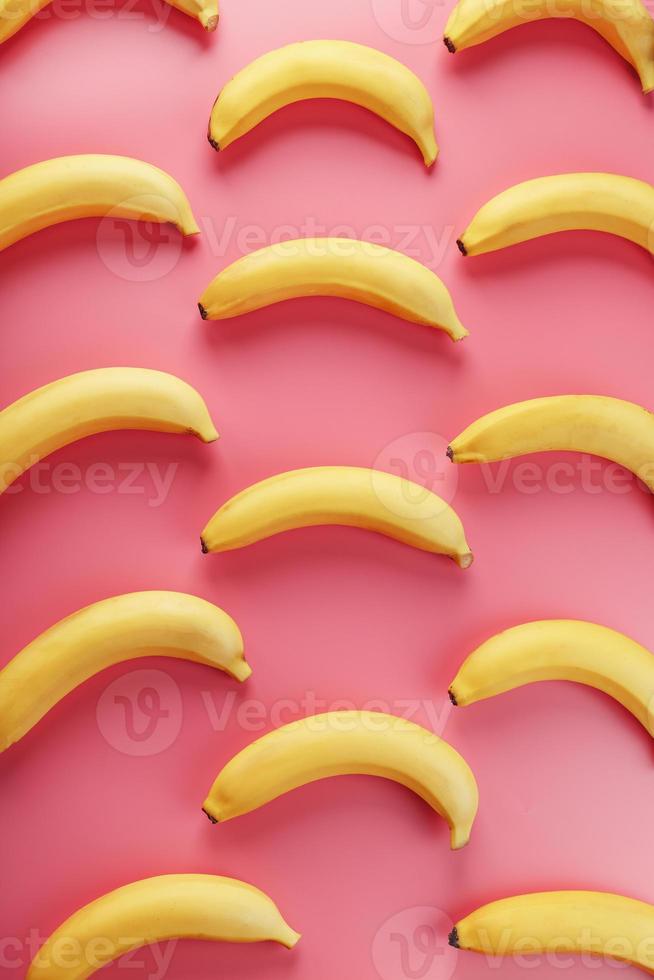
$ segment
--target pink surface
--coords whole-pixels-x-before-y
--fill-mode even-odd
[[[481,958],[442,950],[448,923],[486,900],[526,890],[577,887],[614,891],[653,901],[653,755],[648,736],[624,709],[586,687],[537,685],[452,714],[446,688],[467,651],[495,631],[528,619],[557,616],[593,619],[623,631],[653,649],[654,520],[651,501],[631,483],[626,493],[612,492],[615,467],[576,470],[563,494],[552,489],[550,464],[578,458],[540,458],[546,486],[524,493],[524,461],[491,472],[505,484],[495,493],[475,467],[453,474],[442,454],[446,441],[481,413],[514,400],[559,392],[602,392],[654,407],[652,336],[654,269],[647,254],[621,240],[587,234],[561,235],[473,261],[460,258],[454,240],[480,204],[523,178],[574,170],[609,170],[652,180],[652,108],[626,64],[591,31],[575,23],[529,25],[452,59],[439,40],[450,5],[392,1],[224,0],[219,31],[212,38],[178,12],[142,3],[134,10],[70,3],[29,26],[1,50],[2,173],[67,152],[111,152],[141,157],[170,171],[185,186],[205,234],[190,246],[165,233],[154,260],[139,271],[126,260],[122,237],[91,220],[49,230],[2,253],[0,390],[3,405],[49,380],[84,369],[122,363],[177,372],[204,393],[223,438],[213,447],[166,435],[110,434],[69,447],[2,501],[3,663],[48,625],[87,603],[130,590],[158,588],[196,592],[229,610],[241,625],[255,675],[244,688],[205,668],[169,661],[126,665],[88,682],[0,760],[0,976],[23,977],[32,936],[47,934],[78,906],[123,883],[155,874],[186,871],[234,874],[268,891],[303,938],[297,949],[180,943],[165,974],[171,980],[241,977],[382,980],[473,980],[490,970]],[[482,804],[469,848],[452,854],[445,824],[412,794],[381,780],[350,778],[314,785],[223,827],[212,828],[199,809],[219,767],[259,733],[317,707],[343,704],[403,711],[438,729],[465,755],[478,777]],[[455,348],[443,335],[340,301],[300,301],[221,324],[200,322],[195,303],[205,284],[227,262],[278,234],[365,234],[372,226],[437,270],[450,286],[471,338]],[[392,468],[446,487],[465,524],[477,560],[470,571],[373,535],[338,528],[299,531],[230,555],[201,557],[198,536],[205,521],[230,494],[261,478],[293,467],[338,463]],[[313,37],[343,37],[375,46],[411,65],[433,92],[441,157],[430,175],[410,142],[365,111],[337,103],[291,107],[218,157],[205,142],[209,108],[222,83],[252,58],[283,43]],[[169,715],[143,743],[131,739],[112,684],[134,698],[153,685]],[[131,977],[161,977],[151,954],[137,954]],[[92,492],[93,465],[110,466],[109,493]],[[151,474],[173,480],[161,506]],[[506,961],[496,973],[517,977],[520,966]]]

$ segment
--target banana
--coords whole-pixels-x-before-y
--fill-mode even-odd
[[[502,460],[525,454],[546,451],[576,451],[606,458],[630,470],[654,492],[654,416],[646,409],[633,403],[610,397],[593,395],[561,395],[534,399],[510,405],[492,412],[473,423],[451,443],[446,453],[454,463],[484,463]]]
[[[273,901],[258,889],[237,879],[199,874],[180,874],[154,877],[129,884],[99,898],[75,913],[54,932],[36,955],[27,973],[26,980],[84,980],[102,967],[129,952],[151,944],[178,939],[192,939],[241,943],[274,941],[290,949],[302,938],[285,921]]]
[[[0,0],[0,44],[14,35],[52,1],[50,0]],[[168,0],[170,5],[199,21],[207,31],[214,31],[218,24],[219,17],[218,0]]]
[[[477,255],[493,251],[553,233],[576,230],[604,232],[628,239],[649,252],[654,254],[654,187],[648,183],[627,176],[598,173],[572,173],[539,178],[515,185],[492,199],[481,208],[457,243],[463,255]]]
[[[237,316],[285,300],[307,296],[335,296],[364,303],[410,321],[442,329],[456,342],[469,334],[457,316],[450,294],[443,282],[428,268],[403,253],[365,241],[334,238],[307,238],[264,248],[242,258],[221,272],[211,283],[200,298],[199,307],[203,319],[223,319]]]
[[[213,823],[223,822],[252,811],[296,788],[327,777],[357,774],[378,776],[392,780],[412,790],[445,819],[451,831],[452,849],[462,848],[468,841],[478,806],[478,789],[473,773],[459,753],[440,737],[408,720],[385,714],[363,711],[337,711],[305,718],[268,733],[237,754],[224,768],[214,782],[203,809]]]
[[[127,157],[95,154],[63,157],[37,163],[0,180],[0,251],[32,234],[51,226],[75,219],[106,216],[172,224],[185,236],[199,234],[199,229],[182,188],[167,173],[145,162]]]
[[[300,100],[331,98],[355,103],[377,114],[416,142],[428,167],[434,163],[438,154],[434,128],[434,107],[426,87],[408,67],[382,52],[356,43],[334,40],[314,40],[292,44],[265,54],[240,71],[223,89],[214,105],[209,122],[208,140],[216,150],[223,150],[277,110]]]
[[[603,692],[617,700],[637,718],[650,734],[654,736],[654,656],[635,641],[614,630],[588,622],[569,620],[548,620],[519,625],[492,637],[471,653],[458,672],[450,688],[450,697],[454,705],[465,706],[527,684],[539,681],[564,680],[586,684]]]
[[[444,43],[452,53],[484,42],[520,24],[551,18],[575,19],[584,23],[601,35],[638,73],[645,94],[654,90],[654,24],[642,0],[596,0],[592,4],[582,0],[560,0],[556,5],[544,0],[459,0],[451,14],[445,29]]]
[[[221,609],[198,597],[172,592],[154,591],[117,596],[86,607],[53,626],[22,650],[0,673],[0,752],[17,742],[41,720],[54,705],[89,678],[111,666],[141,657],[167,656],[207,665],[225,671],[240,682],[247,679],[252,672],[244,658],[242,636],[235,622]]]
[[[449,937],[452,946],[493,956],[533,953],[555,954],[586,953],[632,964],[654,973],[654,952],[652,942],[654,934],[654,906],[620,895],[588,891],[559,891],[520,895],[493,902],[480,908],[456,924]]]
[[[202,552],[220,552],[240,548],[279,533],[297,528],[324,525],[356,526],[380,533],[425,551],[448,555],[462,568],[468,568],[473,560],[459,516],[445,501],[424,487],[386,472],[356,467],[316,467],[282,473],[249,487],[224,504],[211,519],[201,534]]]
[[[204,401],[194,388],[172,375],[153,370],[134,368],[106,368],[83,372],[58,380],[30,393],[0,412],[0,494],[4,491],[30,467],[58,449],[89,435],[117,429],[138,429],[176,433],[191,433],[208,443],[215,441],[218,436]]]

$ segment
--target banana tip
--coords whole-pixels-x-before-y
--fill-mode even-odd
[[[218,141],[215,140],[210,131],[208,135],[208,140],[213,149],[217,152],[220,152],[220,147]]]
[[[460,948],[459,941],[458,931],[456,925],[451,931],[448,936],[448,944],[452,947],[457,949]]]
[[[213,825],[215,825],[219,822],[217,818],[216,818],[207,810],[206,806],[202,808],[202,809],[204,813]]]
[[[219,14],[209,16],[205,21],[204,26],[207,32],[215,32],[218,26],[219,20]]]
[[[452,41],[449,37],[445,36],[443,40],[446,47],[449,52],[453,54],[456,53],[456,47]]]
[[[462,239],[457,239],[456,243],[459,250],[463,256],[467,256],[468,252],[466,247]]]
[[[232,674],[238,681],[243,682],[247,680],[252,674],[252,669],[245,659],[241,659],[232,665]]]
[[[470,552],[461,555],[457,555],[455,559],[460,568],[464,570],[468,568],[473,564],[474,558],[473,554]]]
[[[207,545],[205,540],[203,536],[200,538],[201,544],[202,555],[203,554],[208,554],[210,549]]]
[[[205,307],[200,303],[198,303],[198,306],[200,314],[203,320],[207,320],[208,318],[208,313]]]
[[[454,462],[454,451],[452,447],[453,446],[448,446],[446,453],[447,456],[450,461]]]
[[[458,706],[458,702],[456,697],[452,689],[448,689],[448,694],[451,704],[455,706]]]

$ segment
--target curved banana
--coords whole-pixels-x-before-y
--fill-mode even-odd
[[[564,395],[539,398],[510,405],[490,413],[473,423],[450,444],[447,454],[454,463],[484,463],[502,460],[525,454],[548,451],[575,451],[606,458],[630,470],[654,492],[654,415],[644,407],[615,398],[593,395]]]
[[[0,251],[30,235],[51,226],[75,219],[106,216],[172,224],[184,235],[198,235],[199,230],[187,198],[179,184],[164,171],[140,160],[125,157],[95,154],[63,157],[37,163],[0,180]]]
[[[28,394],[0,412],[0,494],[30,467],[58,449],[87,436],[116,429],[138,429],[176,433],[191,433],[207,443],[215,441],[218,436],[204,401],[194,388],[174,376],[158,371],[136,368],[107,368],[83,372],[53,382]]]
[[[300,935],[290,928],[271,899],[257,888],[236,879],[200,874],[178,874],[136,881],[103,896],[76,912],[53,933],[36,955],[27,973],[26,980],[84,980],[102,967],[129,952],[154,943],[177,939],[193,939],[242,943],[274,941],[290,949],[299,941]]]
[[[52,1],[50,0],[0,0],[0,44],[14,35]],[[218,0],[166,0],[172,6],[199,21],[207,31],[214,31],[218,24],[219,17]]]
[[[442,329],[456,342],[469,334],[457,315],[449,292],[442,281],[428,268],[405,254],[370,242],[336,238],[308,238],[271,246],[246,255],[222,271],[209,285],[200,299],[199,306],[203,319],[223,319],[237,316],[285,300],[308,296],[335,296],[360,302],[386,311],[406,320]]]
[[[522,24],[550,18],[575,19],[584,23],[601,35],[638,73],[644,93],[654,91],[654,23],[645,5],[639,0],[597,0],[592,4],[579,0],[560,0],[555,5],[543,0],[459,0],[446,24],[444,40],[447,47],[452,53],[484,42]]]
[[[314,40],[291,44],[263,55],[238,73],[223,89],[214,105],[209,122],[209,141],[216,150],[223,150],[277,110],[300,100],[328,98],[353,102],[377,114],[416,142],[428,167],[435,162],[438,152],[434,130],[434,107],[426,87],[408,67],[382,52],[356,43],[334,40]]]
[[[252,671],[244,659],[242,635],[233,619],[216,606],[198,597],[172,592],[154,591],[117,596],[86,607],[53,626],[22,650],[0,673],[0,752],[17,742],[41,720],[54,705],[89,678],[111,666],[142,657],[166,656],[208,665],[225,671],[240,682],[246,680]]]
[[[209,521],[201,536],[203,553],[227,551],[243,547],[282,532],[298,528],[325,525],[356,526],[380,533],[425,551],[448,555],[462,568],[468,568],[473,560],[459,516],[445,501],[424,487],[386,472],[356,467],[316,467],[282,473],[249,487],[224,504]]]
[[[449,937],[450,945],[461,949],[499,956],[540,952],[554,954],[586,953],[630,963],[649,972],[654,972],[654,952],[651,945],[654,932],[654,907],[644,902],[613,894],[587,891],[559,891],[521,895],[493,902],[480,908],[456,924]]]
[[[574,173],[539,178],[515,185],[492,199],[480,209],[457,243],[463,255],[479,255],[554,233],[576,230],[604,232],[625,238],[654,254],[654,186],[627,176],[598,173]]]
[[[450,697],[454,705],[465,706],[536,681],[565,680],[586,684],[603,692],[617,700],[637,718],[650,734],[654,736],[654,656],[644,647],[622,634],[606,627],[583,621],[565,620],[547,620],[518,625],[489,639],[469,655],[450,686]]]
[[[223,769],[214,783],[203,808],[213,823],[223,822],[256,809],[296,788],[327,777],[357,774],[378,776],[398,782],[418,795],[446,820],[451,830],[452,849],[462,848],[468,841],[478,806],[478,789],[473,773],[458,752],[437,735],[405,719],[380,713],[363,711],[338,711],[305,718],[268,733],[237,754]]]

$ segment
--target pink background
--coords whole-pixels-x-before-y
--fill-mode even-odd
[[[144,283],[126,260],[121,236],[90,220],[48,230],[2,254],[0,391],[3,405],[47,381],[84,369],[122,364],[169,370],[192,382],[206,397],[223,438],[211,448],[180,437],[139,433],[107,434],[70,447],[49,461],[80,467],[179,464],[167,502],[154,508],[152,483],[141,476],[142,493],[55,492],[56,469],[2,499],[3,663],[46,627],[85,604],[126,591],[159,588],[196,592],[226,608],[240,623],[255,673],[245,688],[205,668],[171,661],[127,664],[85,684],[0,761],[1,975],[23,977],[31,929],[47,934],[78,906],[127,881],[160,873],[195,871],[238,876],[268,891],[304,939],[292,954],[278,947],[180,943],[167,975],[172,980],[220,977],[326,978],[472,980],[490,968],[474,955],[421,953],[419,924],[446,925],[486,900],[527,890],[576,887],[614,891],[653,901],[653,752],[646,733],[622,707],[585,687],[560,684],[534,686],[450,715],[446,687],[469,649],[499,629],[530,619],[561,616],[592,619],[623,631],[653,649],[654,516],[645,493],[586,492],[578,475],[570,493],[520,492],[521,464],[509,466],[501,493],[492,493],[475,467],[453,474],[441,455],[446,441],[481,413],[514,400],[559,392],[598,392],[653,406],[652,351],[654,272],[650,256],[622,240],[582,233],[551,238],[476,260],[462,260],[454,240],[487,197],[522,179],[569,170],[608,170],[652,180],[652,108],[626,64],[592,32],[577,23],[526,26],[475,50],[449,57],[439,40],[450,6],[408,0],[406,26],[400,0],[283,0],[224,0],[217,35],[172,10],[163,30],[150,0],[135,9],[73,6],[29,26],[1,49],[2,174],[60,153],[109,152],[141,157],[170,171],[185,186],[205,234],[189,246],[166,232]],[[446,826],[417,798],[389,782],[351,777],[311,786],[224,827],[212,828],[199,809],[218,768],[262,731],[296,715],[308,691],[327,704],[415,705],[417,721],[439,725],[477,774],[482,801],[471,844],[462,853],[449,852]],[[308,217],[332,232],[344,223],[357,236],[380,224],[396,247],[410,248],[446,280],[472,337],[455,348],[444,335],[339,301],[299,301],[221,324],[200,322],[195,303],[209,279],[244,249],[238,232],[255,225],[267,241],[282,226],[302,227]],[[202,558],[197,537],[206,520],[230,494],[277,471],[318,464],[378,465],[423,478],[418,449],[437,447],[440,476],[465,524],[477,561],[467,574],[448,562],[363,532],[335,528],[298,531],[236,553]],[[233,73],[259,54],[294,39],[343,37],[380,48],[411,66],[433,92],[441,157],[428,174],[411,142],[365,111],[339,103],[290,107],[219,157],[208,148],[205,131],[212,100]],[[136,698],[144,671],[153,669],[174,744],[146,757],[133,756],[122,715],[103,709],[102,693],[117,679]],[[248,727],[236,709],[254,699],[264,719]],[[157,975],[150,955],[139,954],[135,977]],[[212,725],[206,698],[227,716]],[[512,978],[520,966],[507,961],[496,972]],[[614,472],[602,464],[593,480],[604,483]],[[429,245],[428,233],[444,243],[443,255]]]

